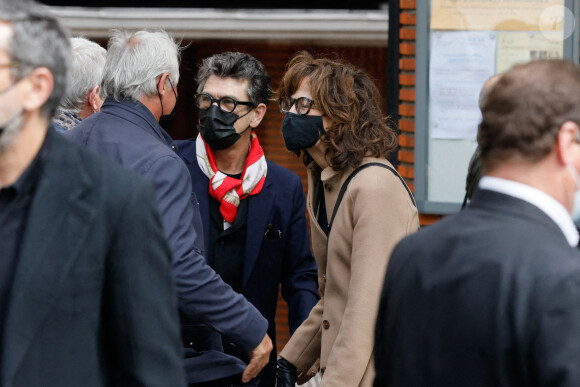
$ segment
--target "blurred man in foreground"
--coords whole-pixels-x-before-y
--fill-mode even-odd
[[[37,4],[24,0],[0,0],[0,361],[0,386],[160,386],[185,386],[185,379],[180,359],[177,301],[170,271],[171,254],[163,235],[152,187],[136,175],[65,140],[50,127],[50,121],[65,90],[70,49],[68,37],[56,20]]]

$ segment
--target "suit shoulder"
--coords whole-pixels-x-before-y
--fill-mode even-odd
[[[81,169],[86,173],[98,184],[104,188],[110,189],[113,191],[133,191],[142,189],[150,184],[134,172],[127,169],[118,163],[89,149],[74,143],[69,143],[68,146],[74,148],[79,157],[80,165],[76,166]]]
[[[301,184],[301,180],[299,176],[290,170],[271,161],[267,159],[267,164],[268,170],[267,177],[271,177],[276,184],[292,185]]]
[[[551,274],[557,278],[568,277],[573,273],[572,277],[580,275],[580,252],[577,248],[573,248],[564,243],[557,243],[551,242],[545,238],[538,238],[536,243],[530,243],[533,247],[530,253],[530,262],[527,266],[529,270],[536,271],[540,278],[550,277]]]
[[[83,120],[77,125],[73,128],[62,133],[63,136],[76,142],[80,142],[89,135],[90,135],[93,128],[98,121],[98,117],[96,117],[96,114],[94,114]]]
[[[186,140],[175,140],[174,142],[177,148],[177,154],[183,159],[190,163],[196,160],[196,141],[193,139]]]

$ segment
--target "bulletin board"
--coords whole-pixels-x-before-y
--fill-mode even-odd
[[[512,65],[538,59],[565,58],[578,63],[579,36],[578,31],[579,0],[425,0],[417,3],[415,154],[415,195],[420,213],[449,214],[459,211],[465,192],[465,182],[469,161],[477,145],[476,138],[477,128],[481,118],[478,102],[479,93],[484,82],[494,74],[506,72]]]

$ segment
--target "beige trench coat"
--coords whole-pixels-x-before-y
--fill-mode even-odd
[[[418,212],[401,180],[386,168],[370,167],[360,172],[351,181],[340,205],[329,237],[327,250],[327,237],[316,221],[317,209],[312,207],[318,202],[319,184],[323,184],[326,207],[329,221],[342,183],[351,173],[353,169],[337,172],[328,167],[322,171],[313,163],[308,166],[308,191],[307,206],[309,214],[314,255],[319,266],[319,286],[322,297],[309,316],[296,331],[281,353],[281,356],[297,367],[299,371],[306,372],[319,357],[323,373],[321,386],[353,387],[360,386],[372,386],[374,378],[374,332],[379,300],[388,260],[395,245],[405,236],[419,229]],[[365,158],[362,163],[379,162],[392,166],[389,162],[383,159]]]

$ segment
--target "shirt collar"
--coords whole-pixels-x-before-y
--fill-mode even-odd
[[[577,230],[571,218],[570,214],[561,203],[546,193],[531,186],[510,180],[496,177],[485,176],[480,179],[478,187],[484,189],[495,191],[501,193],[523,200],[537,207],[554,221],[558,225],[571,247],[577,247],[580,238]]]

